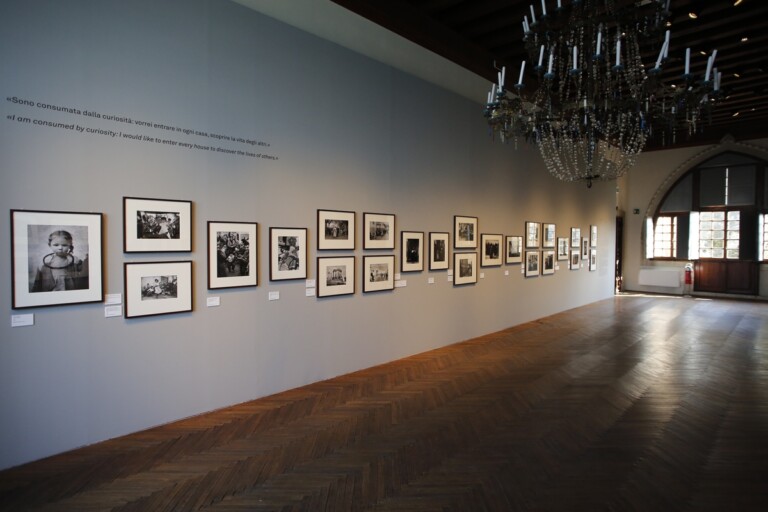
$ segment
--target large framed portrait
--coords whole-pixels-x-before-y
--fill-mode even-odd
[[[456,215],[454,218],[454,247],[457,249],[465,249],[469,248],[473,249],[477,248],[478,218],[469,216],[462,216]]]
[[[236,222],[208,221],[207,239],[208,245],[208,289],[215,289],[257,286],[258,282],[258,224],[254,222]]]
[[[542,275],[550,275],[555,273],[555,250],[543,250],[542,253],[542,266],[541,271]]]
[[[363,293],[392,290],[394,289],[395,255],[382,255],[380,256],[363,256]]]
[[[539,248],[541,241],[541,224],[537,222],[527,221],[525,222],[526,242],[526,249],[533,248]]]
[[[566,237],[559,237],[557,240],[557,260],[569,260],[569,239]]]
[[[308,278],[307,239],[307,228],[293,228],[271,227],[269,232],[270,254],[270,281],[276,281],[283,280],[304,279]]]
[[[481,259],[480,264],[483,267],[498,266],[502,265],[502,251],[503,235],[499,234],[489,234],[483,233],[481,236]]]
[[[591,250],[590,248],[589,263],[589,271],[593,271],[597,270],[597,249],[592,248]]]
[[[590,247],[592,248],[596,248],[597,246],[597,226],[595,225],[591,225],[590,228]]]
[[[317,209],[317,233],[318,239],[317,250],[355,250],[355,212],[349,211],[343,211],[325,210]]]
[[[368,213],[363,213],[363,249],[386,249],[393,250],[395,247],[395,238],[396,234],[395,227],[395,214]]]
[[[462,285],[477,283],[477,252],[454,252],[454,285]]]
[[[423,257],[424,253],[424,232],[401,231],[401,272],[407,272],[422,271],[424,267]]]
[[[506,263],[511,264],[522,263],[522,257],[523,237],[518,235],[506,237],[505,252]]]
[[[192,201],[165,199],[159,199],[123,197],[124,243],[124,252],[128,253],[137,252],[188,252],[192,250]]]
[[[341,257],[317,257],[317,297],[326,297],[355,294],[355,256],[343,256]]]
[[[447,270],[449,267],[449,232],[429,232],[429,270]]]
[[[525,256],[526,259],[525,274],[526,277],[532,277],[540,275],[540,252],[536,250],[526,251]]]
[[[169,262],[146,262],[124,263],[125,318],[131,318],[160,315],[192,311],[192,261],[171,261]]]
[[[98,302],[103,301],[103,249],[102,226],[103,217],[101,213],[89,213],[45,211],[11,210],[11,243],[13,295],[12,309]]]
[[[580,228],[572,227],[570,230],[571,247],[578,249],[580,248],[581,240],[581,235]]]
[[[553,223],[543,223],[542,226],[542,232],[543,236],[542,243],[542,248],[555,248],[556,244],[556,225]]]

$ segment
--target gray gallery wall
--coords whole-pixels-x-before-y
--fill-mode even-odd
[[[439,347],[609,297],[613,289],[615,184],[599,182],[591,189],[549,178],[535,150],[521,142],[518,148],[489,140],[480,105],[230,2],[211,0],[71,0],[8,0],[0,3],[0,174],[0,200],[6,212],[16,209],[104,212],[105,293],[123,294],[123,262],[190,259],[194,262],[194,312],[140,319],[105,318],[103,303],[18,310],[11,309],[10,225],[0,222],[0,237],[8,246],[0,267],[0,309],[8,315],[0,330],[0,469],[19,463]],[[454,214],[478,216],[480,233],[522,234],[525,220],[557,223],[557,236],[567,236],[570,227],[599,226],[598,270],[568,270],[564,261],[555,275],[524,279],[518,265],[487,268],[477,285],[453,288],[444,272],[403,273],[408,286],[384,293],[349,296],[325,299],[305,296],[304,281],[269,282],[267,236],[269,226],[307,227],[310,234],[311,278],[315,278],[317,208],[397,214],[397,230],[452,231]],[[193,251],[180,254],[124,254],[122,250],[122,198],[126,196],[181,199],[193,201]],[[256,289],[206,290],[206,224],[208,220],[259,222],[259,285]],[[270,155],[278,160],[189,149],[23,122],[19,118],[170,139]],[[257,146],[85,116],[83,110],[262,141],[270,146]],[[34,326],[11,328],[11,315],[33,312]],[[364,253],[358,230],[356,251],[337,253],[356,255],[358,272]],[[81,114],[43,108],[37,103],[79,109]],[[207,297],[221,297],[220,307],[206,307]],[[280,301],[267,301],[269,291],[280,291]],[[12,99],[32,100],[32,107]]]

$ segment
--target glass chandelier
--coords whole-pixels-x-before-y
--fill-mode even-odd
[[[573,0],[566,5],[560,0],[541,0],[541,10],[533,5],[523,18],[524,43],[529,59],[521,63],[519,77],[510,89],[505,88],[506,69],[502,68],[488,98],[484,114],[493,133],[503,141],[514,140],[521,137],[537,146],[550,173],[563,181],[585,181],[590,187],[593,180],[611,180],[623,175],[634,163],[649,137],[658,136],[665,142],[674,142],[677,132],[684,129],[692,133],[700,128],[712,105],[719,95],[721,75],[714,66],[717,49],[709,56],[705,75],[697,77],[690,72],[690,49],[686,50],[684,71],[673,84],[662,81],[662,69],[668,58],[670,39],[667,21],[670,15],[669,0]],[[526,93],[524,81],[526,63],[531,63],[538,77],[538,87],[531,93]],[[642,62],[643,52],[659,56],[647,66]]]

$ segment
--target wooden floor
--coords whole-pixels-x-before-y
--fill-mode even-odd
[[[0,473],[0,510],[119,511],[208,510],[215,511],[592,511],[727,511],[768,510],[768,305],[760,303],[635,296],[621,296],[453,346],[60,455]]]

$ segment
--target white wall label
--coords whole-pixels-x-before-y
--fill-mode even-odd
[[[315,279],[307,279],[305,285],[306,288],[314,288],[316,287],[316,283]]]
[[[316,290],[313,286],[313,288],[307,288],[305,291],[305,295],[308,297],[314,297],[316,294]]]
[[[104,312],[105,318],[118,317],[122,316],[122,307],[119,305],[112,305],[104,307]]]
[[[407,281],[405,280],[398,280],[394,282],[396,288],[405,287],[407,286]]]
[[[220,297],[216,296],[214,297],[208,297],[206,301],[207,307],[215,307],[220,306]]]
[[[435,281],[434,277],[429,277],[428,280],[428,284],[434,284],[435,282]]]
[[[505,276],[509,276],[510,275],[509,270],[505,270],[504,273]]]
[[[34,314],[23,314],[19,315],[11,315],[11,327],[17,327],[30,326],[34,325]]]
[[[273,291],[268,293],[268,300],[271,301],[279,300],[280,298],[280,292],[278,291]]]
[[[480,279],[484,279],[485,277],[484,271],[483,273],[482,271],[479,275]]]
[[[394,278],[395,281],[400,281],[401,279],[401,274],[399,273],[395,273]]]
[[[105,298],[105,304],[108,305],[117,305],[122,304],[122,294],[117,293],[119,294],[107,294]]]

